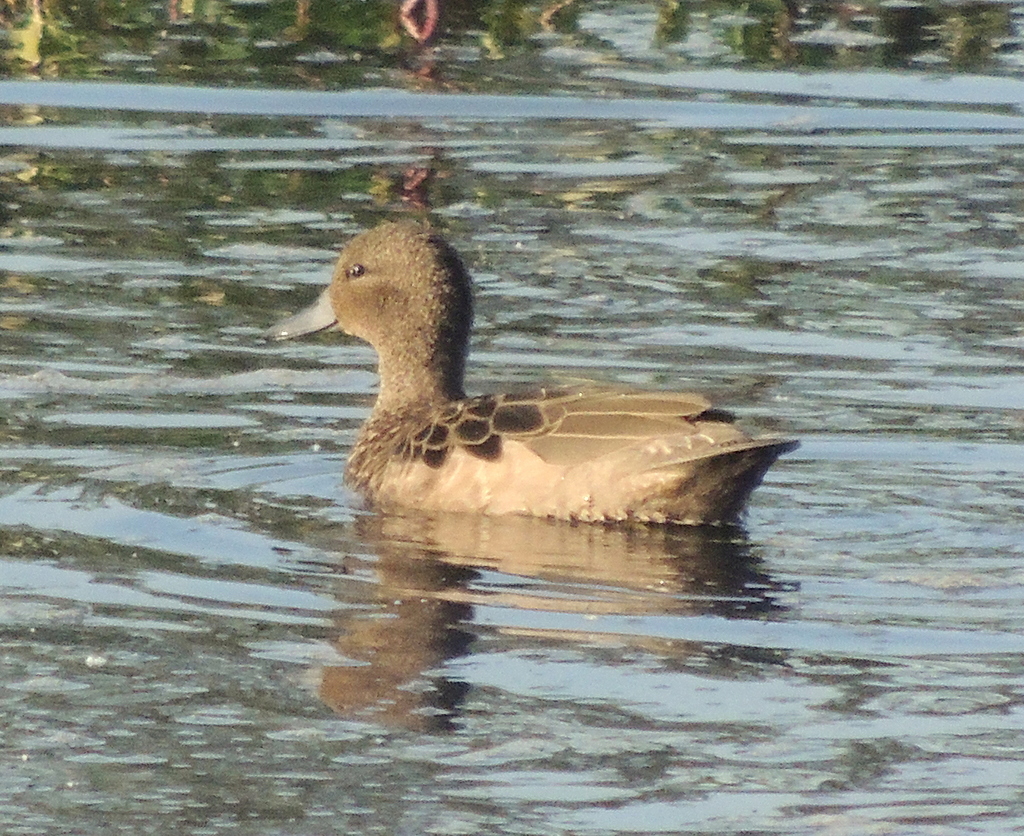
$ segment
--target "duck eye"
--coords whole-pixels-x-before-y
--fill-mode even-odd
[[[362,264],[356,263],[349,267],[347,271],[348,278],[358,278],[365,274],[365,268]]]

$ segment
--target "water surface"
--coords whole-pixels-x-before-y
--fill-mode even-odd
[[[156,47],[95,66],[117,69],[107,80],[2,81],[0,290],[0,654],[0,829],[9,834],[85,833],[1004,833],[1024,823],[1024,621],[1024,299],[1022,101],[1014,12],[1000,5],[966,31],[1004,46],[966,56],[940,37],[894,57],[890,9],[853,22],[797,16],[791,57],[766,64],[755,47],[764,31],[709,5],[673,36],[654,5],[581,5],[572,21],[494,46],[497,28],[445,30],[433,55],[441,83],[408,72],[409,54],[374,53],[356,70],[288,58],[232,87],[245,62],[172,71]],[[476,279],[478,311],[469,382],[473,392],[570,378],[709,393],[755,430],[799,437],[804,445],[772,469],[740,530],[620,529],[525,520],[437,519],[368,513],[339,481],[346,455],[376,389],[372,351],[340,336],[268,345],[263,330],[316,295],[345,239],[382,218],[429,217],[463,253]],[[937,33],[959,13],[950,7],[918,7]]]

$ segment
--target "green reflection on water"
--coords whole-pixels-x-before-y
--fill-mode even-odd
[[[438,78],[442,70],[465,89],[492,89],[503,84],[487,67],[512,61],[522,78],[538,70],[522,63],[548,51],[614,53],[631,61],[652,62],[667,69],[742,63],[752,66],[854,68],[942,65],[975,70],[1014,58],[1019,49],[1009,5],[988,3],[954,5],[874,3],[853,7],[824,2],[799,5],[783,0],[720,0],[694,5],[671,0],[622,8],[621,4],[559,0],[538,5],[515,0],[441,0],[437,34],[422,47],[402,22],[396,0],[274,0],[240,3],[169,0],[164,7],[137,1],[112,4],[11,0],[0,14],[0,27],[6,30],[6,46],[0,58],[0,72],[9,77],[109,78],[339,88],[360,87],[375,73],[406,72],[410,84]],[[563,81],[587,70],[586,54],[550,66]],[[639,13],[646,22],[624,34],[621,22]]]

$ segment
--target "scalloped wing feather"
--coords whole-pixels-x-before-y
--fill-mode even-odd
[[[403,451],[408,458],[420,459],[433,467],[440,467],[457,447],[481,459],[493,460],[502,454],[502,439],[519,441],[551,465],[574,466],[650,439],[675,436],[686,460],[713,453],[716,446],[749,440],[731,424],[731,416],[711,410],[711,403],[699,395],[691,394],[630,392],[611,389],[544,389],[529,393],[476,397],[446,405],[413,436]]]

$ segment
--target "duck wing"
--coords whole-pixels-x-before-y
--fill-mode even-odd
[[[705,397],[695,394],[637,392],[607,388],[545,389],[518,394],[489,395],[465,399],[442,407],[409,441],[406,454],[438,468],[456,446],[482,459],[492,460],[501,455],[504,440],[517,440],[549,464],[566,467],[583,464],[643,442],[665,438],[673,450],[667,459],[690,460],[738,449],[780,445],[789,450],[794,444],[773,439],[751,439],[734,426],[732,415],[713,408]]]

